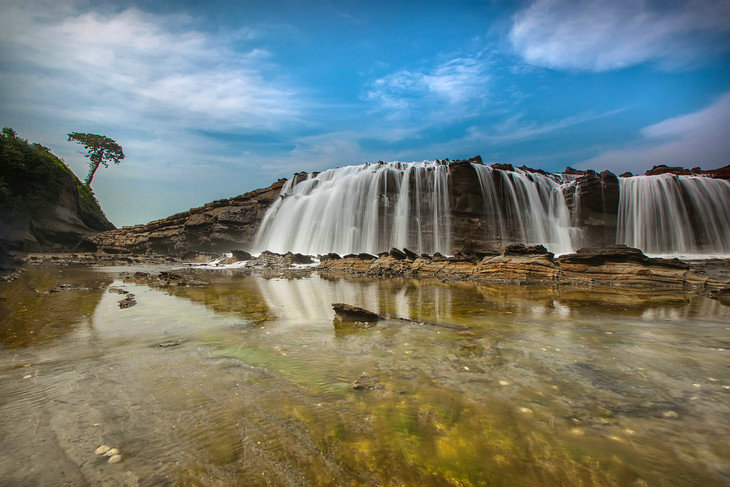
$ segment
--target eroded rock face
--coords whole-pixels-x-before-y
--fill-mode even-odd
[[[200,251],[213,252],[224,252],[233,249],[248,248],[252,242],[261,220],[269,207],[281,190],[284,180],[280,180],[266,188],[253,191],[233,198],[216,201],[194,209],[143,225],[122,228],[94,235],[90,240],[96,244],[101,251],[112,253],[116,252],[137,253],[157,253],[177,255]]]
[[[610,245],[616,242],[616,229],[618,214],[619,195],[620,191],[618,178],[611,171],[605,171],[600,173],[590,170],[585,172],[575,181],[575,185],[564,187],[564,195],[571,215],[572,225],[579,228],[581,232],[582,243],[587,246]]]

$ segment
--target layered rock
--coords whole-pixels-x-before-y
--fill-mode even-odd
[[[279,180],[267,188],[259,189],[232,198],[215,201],[200,207],[143,225],[136,225],[94,235],[91,240],[102,251],[113,253],[123,252],[140,253],[160,253],[184,256],[200,252],[221,252],[233,249],[247,249],[252,242],[261,220],[269,207],[278,196],[285,180]]]
[[[692,268],[689,264],[675,260],[649,258],[639,250],[620,245],[605,247],[595,247],[582,249],[575,253],[556,258],[539,246],[530,249],[522,245],[523,251],[507,250],[499,255],[487,255],[480,259],[452,258],[441,259],[424,256],[413,259],[396,259],[389,254],[373,259],[362,259],[355,256],[321,261],[319,271],[325,275],[344,275],[368,277],[434,277],[446,280],[479,280],[503,283],[526,284],[610,285],[669,288],[721,293],[730,287],[730,280],[711,276],[700,268]]]

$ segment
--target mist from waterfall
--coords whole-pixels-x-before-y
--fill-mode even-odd
[[[559,175],[546,175],[521,170],[507,171],[480,164],[473,164],[479,180],[485,208],[486,227],[491,239],[502,245],[515,242],[531,245],[541,244],[557,255],[573,252],[580,237],[580,230],[571,226],[571,216],[564,196],[563,185],[576,178],[570,177],[564,179]]]
[[[293,178],[285,184],[278,199],[270,208],[263,219],[253,246],[253,251],[296,252],[308,254],[319,254],[334,252],[342,254],[366,252],[373,254],[393,247],[410,249],[420,253],[449,253],[451,248],[450,195],[449,172],[447,165],[432,160],[418,163],[395,162],[347,166],[328,170],[295,184]]]
[[[637,176],[626,178],[619,178],[620,188],[617,235],[617,242],[640,249],[646,253],[654,255],[674,254],[683,255],[730,255],[730,181],[700,176],[680,176],[665,174],[656,176]]]

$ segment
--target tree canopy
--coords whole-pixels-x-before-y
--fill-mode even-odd
[[[85,180],[86,185],[90,186],[93,176],[101,163],[107,168],[110,161],[117,165],[125,157],[121,146],[116,143],[113,139],[103,135],[75,132],[68,133],[68,141],[74,141],[81,144],[87,151],[86,157],[90,159],[89,166],[90,164],[89,172]]]

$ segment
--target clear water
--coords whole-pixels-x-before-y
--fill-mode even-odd
[[[0,478],[5,485],[461,485],[727,485],[730,480],[730,368],[730,307],[697,295],[637,290],[524,287],[414,280],[326,280],[313,276],[289,279],[230,272],[199,272],[210,286],[157,288],[122,281],[109,269],[51,268],[32,269],[16,282],[0,284]],[[396,316],[467,326],[467,331],[387,321],[367,330],[334,329],[331,302],[345,302]],[[131,290],[139,304],[123,311],[117,304],[122,296],[107,292],[109,285]],[[93,452],[102,443],[120,449],[122,463],[110,464]],[[75,284],[75,289],[43,294],[59,284]],[[353,391],[354,379],[374,388]]]

